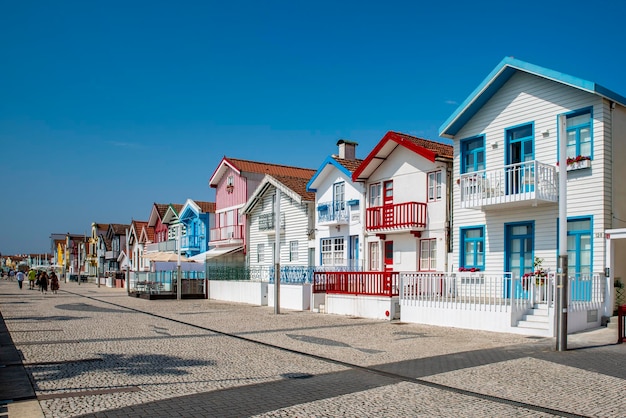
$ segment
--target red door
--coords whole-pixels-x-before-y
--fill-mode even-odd
[[[393,271],[393,241],[385,241],[384,246],[384,270],[387,271]]]
[[[382,221],[384,227],[389,227],[394,225],[393,195],[393,181],[389,180],[384,182],[383,201],[383,223]]]

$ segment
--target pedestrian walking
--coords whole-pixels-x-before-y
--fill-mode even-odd
[[[21,271],[19,271],[16,276],[17,278],[18,285],[19,289],[22,289],[23,285],[23,282],[25,278],[25,274]]]
[[[9,280],[12,281],[13,281],[13,280],[15,276],[15,272],[12,268],[9,272]]]
[[[40,285],[40,289],[42,293],[47,293],[48,289],[49,279],[47,273],[44,271],[40,273],[39,279]]]
[[[35,288],[35,284],[37,273],[34,269],[30,269],[28,273],[29,289],[33,289]]]
[[[50,275],[50,288],[53,294],[56,294],[59,288],[59,280],[55,272],[53,270]]]

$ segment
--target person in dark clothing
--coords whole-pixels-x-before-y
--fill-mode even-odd
[[[39,278],[40,286],[40,288],[43,293],[47,293],[48,288],[49,280],[47,273],[45,272],[46,271],[42,272]]]
[[[50,273],[50,288],[52,292],[52,293],[56,294],[58,289],[59,289],[59,281],[54,271]]]

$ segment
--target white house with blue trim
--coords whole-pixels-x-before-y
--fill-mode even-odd
[[[363,222],[364,200],[363,184],[352,182],[352,175],[362,161],[356,158],[356,142],[341,139],[337,142],[338,154],[328,156],[307,184],[307,191],[315,193],[315,228],[311,243],[311,256],[313,265],[325,268],[343,268],[354,271],[362,270],[364,266],[363,248],[364,242],[364,226]]]
[[[466,283],[481,284],[473,292],[484,298],[479,306],[493,305],[497,301],[499,313],[506,311],[498,325],[483,315],[464,313],[465,322],[458,317],[455,326],[510,331],[549,336],[555,336],[553,274],[557,271],[558,247],[559,187],[558,164],[567,164],[567,242],[570,282],[568,330],[572,332],[599,326],[603,316],[612,316],[613,277],[626,277],[626,257],[615,257],[612,270],[607,272],[605,230],[626,227],[626,165],[620,163],[620,158],[626,155],[626,98],[595,83],[508,57],[498,64],[440,128],[440,136],[452,139],[454,144],[454,173],[452,234],[454,243],[451,264],[456,276],[467,276]],[[560,141],[566,141],[567,161],[558,161]],[[560,139],[558,120],[565,115],[565,137]],[[433,319],[426,322],[450,325],[444,321]],[[622,245],[614,250],[624,253],[626,246]],[[533,274],[539,270],[548,274]]]

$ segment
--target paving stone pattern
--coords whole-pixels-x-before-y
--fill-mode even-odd
[[[44,294],[1,281],[0,286],[0,312],[24,368],[30,379],[44,417],[275,417],[298,416],[316,417],[501,416],[538,417],[557,416],[626,417],[626,344],[615,344],[616,332],[608,330],[569,336],[568,352],[555,352],[555,339],[539,339],[510,334],[493,333],[293,311],[274,314],[273,308],[206,300],[147,300],[129,297],[125,290],[63,282],[59,294]]]

